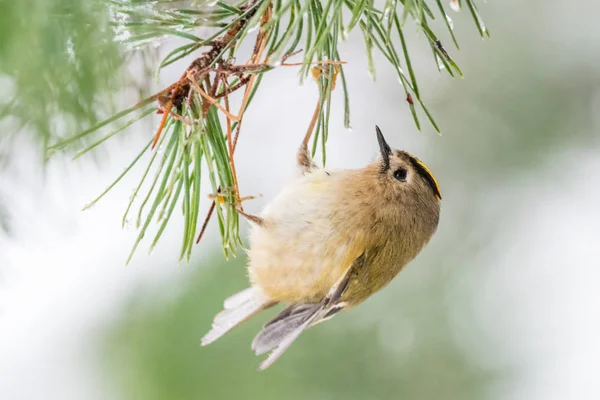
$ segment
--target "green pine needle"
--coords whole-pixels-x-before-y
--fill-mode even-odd
[[[404,32],[406,21],[412,19],[425,36],[433,53],[436,66],[452,76],[462,76],[462,72],[429,24],[436,16],[442,18],[456,49],[458,45],[451,21],[444,9],[443,0],[435,0],[434,8],[429,7],[433,0],[386,0],[382,8],[377,7],[372,0],[242,0],[235,4],[219,1],[213,4],[179,8],[177,3],[165,0],[151,3],[128,0],[106,0],[111,7],[116,40],[131,48],[162,42],[167,38],[183,39],[185,43],[168,53],[157,66],[157,71],[180,60],[210,55],[206,65],[197,60],[196,69],[190,69],[196,86],[187,83],[184,94],[177,92],[177,84],[164,91],[114,115],[75,135],[55,142],[47,148],[52,152],[62,151],[75,145],[82,144],[82,140],[133,113],[138,115],[83,147],[74,157],[80,157],[152,113],[155,109],[146,107],[157,99],[161,99],[161,110],[167,108],[164,98],[179,100],[171,110],[178,118],[168,115],[159,140],[159,150],[155,149],[123,216],[124,226],[143,187],[147,192],[139,203],[136,221],[139,232],[129,257],[129,261],[154,220],[159,223],[150,246],[150,251],[156,246],[173,215],[174,210],[179,204],[184,218],[180,260],[189,260],[201,226],[202,188],[207,185],[202,175],[207,175],[225,256],[234,255],[242,242],[239,235],[239,216],[236,210],[237,197],[223,110],[207,102],[197,88],[202,87],[216,97],[221,108],[225,105],[222,95],[226,89],[215,78],[216,68],[226,69],[228,65],[240,66],[233,60],[243,43],[255,43],[258,33],[266,34],[265,50],[256,66],[245,66],[242,72],[223,76],[227,81],[227,88],[238,87],[243,92],[251,74],[255,74],[254,83],[248,95],[248,105],[252,101],[265,75],[303,47],[299,79],[306,79],[314,68],[319,68],[317,83],[320,100],[312,141],[313,155],[320,148],[324,165],[326,161],[326,145],[329,134],[334,85],[342,88],[344,105],[343,124],[350,129],[350,94],[343,65],[334,65],[339,61],[350,62],[339,53],[338,42],[359,26],[365,43],[366,53],[365,59],[368,72],[375,78],[374,52],[379,51],[396,73],[417,130],[421,129],[419,113],[423,113],[435,131],[441,131],[424,103]],[[112,184],[85,208],[92,206],[122,179],[151,147],[152,139]],[[473,0],[464,0],[481,36],[488,37],[489,33]],[[233,121],[231,133],[238,134],[241,122]],[[145,184],[152,170],[155,178]],[[210,67],[211,74],[197,72]]]

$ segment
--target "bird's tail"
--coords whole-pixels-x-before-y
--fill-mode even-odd
[[[274,363],[300,335],[304,330],[311,326],[330,318],[343,308],[343,304],[333,305],[328,305],[323,302],[315,304],[292,305],[282,311],[279,315],[269,322],[255,338],[252,344],[252,349],[259,355],[267,352],[273,350],[264,362],[260,365],[260,369],[265,369]]]
[[[277,302],[271,300],[254,288],[248,288],[231,296],[224,301],[224,309],[214,317],[211,330],[201,339],[201,345],[207,345],[213,342],[235,327],[263,310],[276,304]]]

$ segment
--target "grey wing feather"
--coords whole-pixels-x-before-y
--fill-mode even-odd
[[[276,347],[289,335],[303,325],[305,321],[309,319],[321,306],[321,304],[315,304],[311,305],[307,305],[291,306],[287,308],[265,326],[261,332],[257,335],[252,343],[252,349],[259,355],[269,351]]]
[[[252,344],[252,348],[258,355],[273,350],[264,362],[260,365],[260,369],[265,369],[274,363],[300,335],[307,328],[332,317],[347,305],[340,300],[349,283],[351,276],[364,265],[364,253],[347,268],[344,274],[330,290],[325,298],[319,304],[309,304],[291,305],[269,322],[255,338]]]
[[[320,308],[318,308],[311,314],[309,314],[308,318],[304,319],[302,323],[294,330],[285,336],[283,338],[278,344],[276,348],[270,353],[266,360],[261,363],[260,368],[262,370],[266,369],[276,361],[287,349],[299,336],[305,329],[309,327],[314,320],[318,318],[319,313],[318,312]]]

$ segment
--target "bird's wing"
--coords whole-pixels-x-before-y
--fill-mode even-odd
[[[352,276],[362,268],[364,261],[364,252],[346,270],[342,277],[332,286],[327,295],[320,303],[293,305],[285,309],[276,317],[264,326],[262,331],[257,335],[252,344],[252,348],[258,355],[273,350],[259,368],[265,369],[274,363],[300,335],[306,329],[311,326],[330,318],[344,308],[345,304],[341,300],[342,296],[348,285]]]

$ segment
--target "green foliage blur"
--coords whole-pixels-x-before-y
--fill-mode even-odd
[[[17,1],[3,0],[0,7],[0,74],[3,95],[0,101],[0,121],[10,115],[12,129],[4,131],[0,136],[0,143],[13,140],[16,132],[29,132],[46,145],[54,135],[65,136],[94,123],[101,112],[108,110],[107,104],[110,100],[106,95],[119,89],[122,60],[117,44],[113,40],[114,33],[109,25],[109,1],[49,0]]]
[[[308,330],[275,365],[265,371],[256,371],[261,358],[255,356],[249,346],[253,337],[276,311],[270,310],[240,326],[210,346],[200,348],[199,339],[209,329],[212,318],[219,309],[224,298],[246,287],[247,283],[242,259],[227,263],[218,256],[205,264],[213,267],[208,271],[196,270],[183,286],[177,288],[178,295],[173,299],[155,302],[152,293],[139,293],[133,300],[109,334],[105,354],[112,377],[120,382],[128,399],[232,399],[236,398],[251,399],[396,399],[483,399],[487,385],[499,376],[499,371],[488,371],[470,362],[452,340],[452,333],[446,319],[447,312],[443,293],[444,279],[432,279],[425,290],[417,290],[405,281],[390,288],[396,295],[373,298],[357,309]],[[374,317],[364,323],[364,316],[369,314]],[[394,303],[403,305],[401,311]]]
[[[478,256],[485,250],[506,251],[500,232],[509,232],[522,221],[507,219],[529,189],[557,177],[544,175],[561,154],[587,147],[597,140],[591,133],[598,129],[589,106],[600,76],[595,65],[583,55],[597,53],[587,39],[574,45],[566,42],[559,49],[543,47],[549,42],[558,42],[554,27],[534,26],[528,18],[513,18],[514,11],[499,2],[485,5],[486,23],[493,28],[494,38],[483,44],[470,25],[455,23],[462,50],[456,58],[466,78],[452,81],[436,79],[427,82],[429,105],[443,131],[443,137],[415,136],[426,144],[426,162],[441,183],[444,199],[440,229],[426,250],[388,287],[355,309],[308,330],[273,367],[263,372],[256,371],[261,359],[249,349],[253,337],[277,310],[255,317],[208,347],[200,347],[200,341],[225,298],[247,286],[243,257],[227,262],[216,251],[187,267],[189,275],[185,280],[135,292],[129,303],[100,334],[102,372],[123,399],[343,399],[486,400],[508,380],[519,383],[519,371],[503,363],[503,356],[479,329],[471,298],[473,290],[497,285],[482,278],[488,267]],[[87,126],[96,120],[97,95],[117,89],[123,59],[107,24],[107,3],[70,0],[1,1],[0,6],[0,86],[2,93],[0,117],[10,113],[17,128],[0,133],[0,154],[7,149],[6,138],[27,129],[46,142],[56,132],[68,134],[74,131],[47,124],[55,113],[74,116],[75,125]],[[379,117],[392,126],[406,100],[391,71],[378,74],[377,90],[387,103]],[[536,0],[521,4],[523,14],[544,9],[548,1]],[[7,217],[0,200],[0,225],[6,225]],[[403,138],[420,134],[404,131]],[[368,118],[356,111],[354,119]],[[78,49],[74,61],[70,49]],[[206,246],[194,250],[206,253]]]
[[[543,175],[559,153],[591,144],[593,137],[588,134],[593,123],[586,105],[594,89],[587,86],[598,77],[573,50],[565,50],[581,73],[568,84],[560,77],[565,66],[551,63],[552,54],[537,50],[541,39],[526,23],[508,19],[509,10],[499,6],[486,8],[497,39],[484,44],[461,25],[457,30],[463,51],[457,59],[467,78],[444,83],[431,104],[444,133],[441,139],[421,138],[430,146],[427,161],[442,186],[444,199],[440,229],[429,246],[391,285],[355,309],[308,330],[273,367],[261,373],[256,370],[262,358],[255,356],[249,347],[253,337],[275,311],[252,319],[205,349],[198,344],[225,298],[247,286],[243,260],[226,263],[218,256],[203,259],[173,297],[158,300],[152,292],[138,293],[109,332],[105,354],[111,378],[117,379],[127,398],[162,399],[257,399],[482,399],[495,398],[507,382],[519,383],[519,368],[503,363],[504,356],[481,331],[470,297],[475,289],[496,285],[481,278],[489,268],[477,255],[494,248],[504,251],[500,237],[520,222],[505,218],[522,203],[520,197],[532,186],[551,178]],[[380,88],[392,111],[377,117],[392,125],[397,108],[404,98],[387,83],[394,75],[379,75]],[[439,78],[430,83],[430,88],[442,84]],[[532,1],[531,9],[541,4]]]

